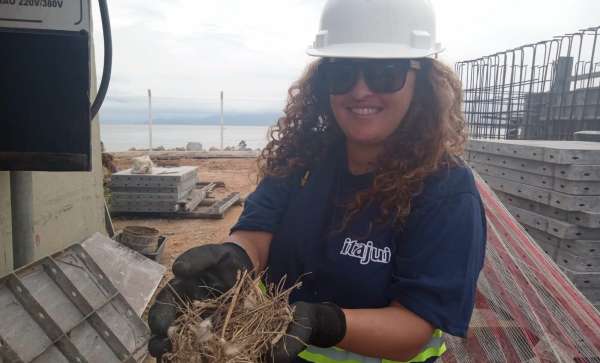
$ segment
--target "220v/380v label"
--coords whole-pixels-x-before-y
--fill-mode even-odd
[[[39,7],[58,8],[62,8],[64,0],[0,0],[0,5],[11,5],[29,7]]]

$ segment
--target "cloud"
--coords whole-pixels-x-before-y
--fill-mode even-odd
[[[318,28],[320,12],[326,0],[263,0],[259,1],[237,0],[175,0],[165,1],[119,0],[110,3],[114,53],[113,77],[105,108],[116,112],[127,105],[128,109],[144,112],[147,88],[151,88],[156,96],[157,105],[193,112],[204,110],[216,112],[219,107],[219,91],[225,91],[226,108],[230,110],[253,112],[282,109],[288,87],[301,73],[311,58],[304,53]],[[442,58],[450,62],[473,58],[598,24],[600,4],[597,0],[572,0],[567,2],[556,0],[453,0],[432,0],[438,14],[439,37],[447,49]],[[102,62],[102,41],[98,12],[95,8],[95,40],[99,73]]]

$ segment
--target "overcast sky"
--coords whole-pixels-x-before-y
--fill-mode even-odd
[[[146,89],[152,88],[157,116],[171,117],[219,113],[219,90],[225,91],[225,107],[228,112],[251,112],[278,111],[282,109],[288,87],[299,75],[310,59],[304,52],[316,33],[324,0],[178,0],[158,1],[136,0],[111,0],[109,4],[113,36],[113,74],[109,94],[100,117],[109,120],[146,119]],[[443,57],[448,63],[473,58],[600,24],[600,0],[432,0],[438,16],[438,37],[446,49]],[[99,13],[95,7],[94,14],[98,75],[102,67],[102,39]]]

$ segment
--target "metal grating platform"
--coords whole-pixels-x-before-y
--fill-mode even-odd
[[[131,363],[141,361],[146,353],[146,344],[149,337],[148,328],[87,253],[80,245],[73,245],[67,249],[16,271],[0,280],[0,361],[21,363],[30,362],[126,362]]]

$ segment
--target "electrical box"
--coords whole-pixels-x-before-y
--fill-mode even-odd
[[[51,171],[91,171],[90,59],[90,0],[0,0],[0,170]]]

